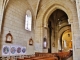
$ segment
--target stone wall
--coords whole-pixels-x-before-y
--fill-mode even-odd
[[[34,31],[32,27],[32,31],[29,31],[25,30],[25,19],[26,11],[29,10],[27,9],[32,10],[30,7],[30,6],[26,0],[10,0],[6,8],[3,20],[2,31],[2,46],[5,45],[14,45],[25,46],[27,49],[27,54],[34,54],[34,45],[32,46],[29,45],[29,40],[32,36],[33,41],[34,39],[34,34],[33,36],[34,32]],[[9,33],[9,30],[13,37],[12,43],[7,43],[5,42],[6,38],[6,34]],[[33,27],[33,25],[31,26]]]

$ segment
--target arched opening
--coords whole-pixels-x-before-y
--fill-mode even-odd
[[[61,39],[62,41],[62,51],[67,51],[72,50],[72,33],[70,29],[66,30],[63,32]]]
[[[67,14],[63,11],[59,9],[56,9],[50,16],[48,20],[48,41],[49,39],[48,44],[49,44],[48,49],[49,54],[50,53],[58,51],[62,51],[63,45],[63,39],[64,35],[62,35],[64,31],[68,30],[67,29],[71,29],[71,27],[68,28],[69,25],[70,27],[69,21],[68,23],[68,18]],[[66,34],[69,35],[71,34]],[[60,32],[61,34],[59,34]],[[60,35],[60,37],[58,36]],[[72,30],[70,30],[70,31],[71,31]],[[61,33],[61,31],[62,31],[62,32]],[[68,33],[69,33],[69,32],[68,31]],[[64,50],[65,50],[65,49],[64,48]]]

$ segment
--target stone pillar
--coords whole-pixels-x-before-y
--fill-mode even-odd
[[[76,0],[76,4],[77,12],[79,24],[79,29],[80,27],[80,0]]]
[[[43,35],[42,28],[43,27],[38,27],[37,29],[36,27],[35,36],[35,43],[34,41],[35,45],[34,43],[35,48],[35,52],[42,52],[43,50],[43,43],[42,45],[43,41],[42,37],[43,39],[42,33]]]
[[[42,21],[41,17],[39,20],[39,17],[37,21],[36,21],[35,34],[35,40],[34,44],[35,48],[35,52],[43,52],[43,30]]]

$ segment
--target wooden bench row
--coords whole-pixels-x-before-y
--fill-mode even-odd
[[[64,52],[52,53],[45,53],[37,52],[33,55],[29,56],[31,55],[27,56],[29,55],[26,56],[25,55],[23,59],[22,56],[20,59],[20,57],[16,59],[19,60],[61,60],[65,58],[68,58],[71,54],[71,52],[69,50],[68,52]]]
[[[72,52],[68,51],[69,52],[64,52],[52,53],[43,53],[37,52],[36,51],[35,56],[43,56],[52,57],[50,56],[56,57],[59,59],[57,60],[65,58],[69,58],[70,56],[71,54],[72,56]]]
[[[59,60],[55,57],[32,57],[30,58],[26,58],[22,59],[18,58],[17,60]]]

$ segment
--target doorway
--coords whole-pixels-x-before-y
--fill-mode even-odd
[[[49,44],[49,47],[48,47],[48,53],[53,53],[53,52],[57,52],[58,51],[58,41],[60,37],[59,36],[60,35],[59,32],[61,32],[62,31],[63,34],[63,31],[67,30],[67,29],[70,29],[70,27],[68,28],[68,25],[71,25],[68,23],[68,17],[67,14],[63,11],[59,9],[56,9],[50,16],[48,20],[48,38],[49,38],[49,41],[48,44]],[[59,42],[60,43],[60,47],[59,48],[62,49],[62,42],[61,42],[62,40]],[[67,27],[66,26],[67,26]],[[66,28],[65,28],[66,27]],[[68,34],[69,35],[69,34]]]

